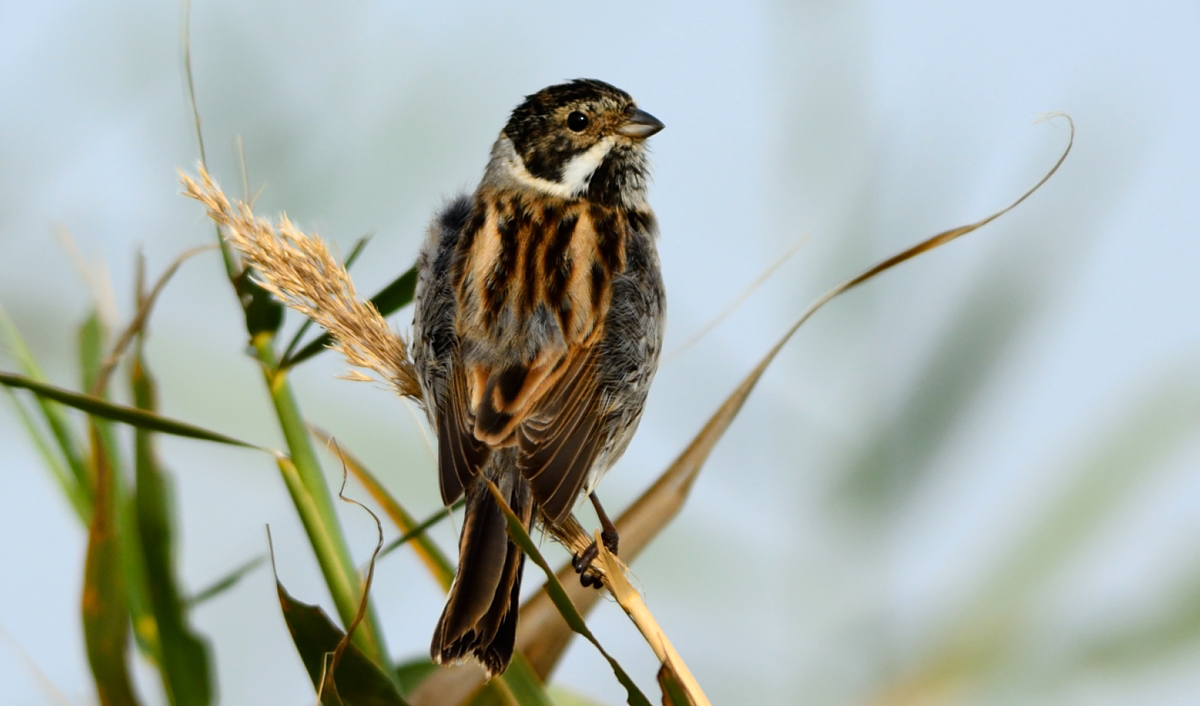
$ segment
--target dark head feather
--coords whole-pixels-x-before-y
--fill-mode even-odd
[[[626,124],[637,108],[629,94],[605,82],[593,79],[577,79],[569,82],[548,87],[526,97],[525,101],[514,109],[504,131],[527,171],[535,177],[556,183],[562,182],[565,170],[573,158],[616,133],[617,129]],[[584,115],[585,128],[580,129],[571,128],[569,121],[576,113]]]

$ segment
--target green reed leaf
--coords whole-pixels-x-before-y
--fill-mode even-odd
[[[304,603],[292,597],[276,576],[277,591],[284,618],[297,650],[316,689],[320,690],[326,679],[327,658],[336,650],[345,633],[334,624],[320,607]],[[322,704],[329,706],[403,706],[407,704],[390,678],[350,641],[341,657],[336,673],[332,675],[337,694],[322,694]]]
[[[108,456],[101,447],[104,442],[93,424],[91,436],[96,484],[96,498],[89,532],[84,575],[82,610],[85,646],[101,706],[130,706],[138,703],[132,687],[127,660],[127,648],[130,623],[123,570],[118,517],[118,489],[113,469],[108,465]]]
[[[435,664],[426,657],[401,664],[394,669],[395,680],[399,685],[400,693],[406,697],[410,696],[424,680],[439,669],[439,665]]]
[[[185,600],[189,607],[197,606],[222,594],[236,585],[240,580],[266,562],[266,557],[260,555],[236,567],[231,571]]]
[[[212,702],[211,660],[207,643],[191,629],[185,616],[186,604],[181,598],[177,583],[174,550],[175,545],[172,512],[174,506],[169,478],[163,470],[155,452],[152,433],[139,428],[135,433],[135,461],[136,483],[135,510],[146,594],[155,624],[160,653],[160,670],[165,691],[172,706],[206,706]],[[155,385],[147,369],[139,346],[133,361],[130,381],[137,408],[153,413],[157,409]]]
[[[70,474],[54,471],[61,465],[56,462],[48,462],[48,466],[64,490],[85,526],[90,524],[92,501],[92,480],[83,460],[81,445],[59,405],[38,395],[35,399],[43,419]],[[27,377],[37,383],[46,383],[46,378],[15,326],[1,307],[0,310],[0,329],[11,351]],[[46,455],[50,454],[48,445]]]
[[[40,398],[55,401],[107,420],[124,423],[138,428],[182,437],[214,442],[270,452],[270,450],[223,434],[132,407],[116,404],[100,398],[68,390],[35,380],[25,376],[0,371],[0,385],[28,390]]]

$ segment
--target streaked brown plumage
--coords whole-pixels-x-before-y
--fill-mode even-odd
[[[503,515],[486,488],[485,479],[493,480],[525,524],[562,522],[626,448],[639,420],[661,346],[665,302],[655,246],[656,222],[645,200],[647,174],[644,141],[663,125],[638,108],[626,93],[598,80],[578,80],[542,89],[516,108],[494,147],[483,180],[473,195],[454,200],[435,218],[420,258],[413,349],[430,421],[437,433],[440,488],[446,504],[466,493],[459,572],[433,639],[431,654],[438,663],[475,657],[492,676],[505,670],[513,649],[523,554],[507,537]],[[606,542],[616,548],[616,533],[606,526]]]

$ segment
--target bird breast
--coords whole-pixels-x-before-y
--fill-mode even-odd
[[[460,241],[454,283],[459,303],[458,332],[461,340],[487,347],[489,357],[498,353],[514,362],[527,362],[544,349],[589,346],[600,335],[611,298],[613,277],[625,270],[625,252],[629,218],[623,209],[597,206],[584,200],[563,200],[517,194],[480,195]]]

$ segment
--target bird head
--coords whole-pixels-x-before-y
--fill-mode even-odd
[[[561,198],[586,198],[600,202],[638,202],[643,200],[647,171],[644,140],[665,127],[658,119],[637,107],[629,94],[607,83],[592,79],[578,79],[545,88],[529,96],[514,109],[494,149],[488,176],[495,180],[514,182],[523,187]]]

